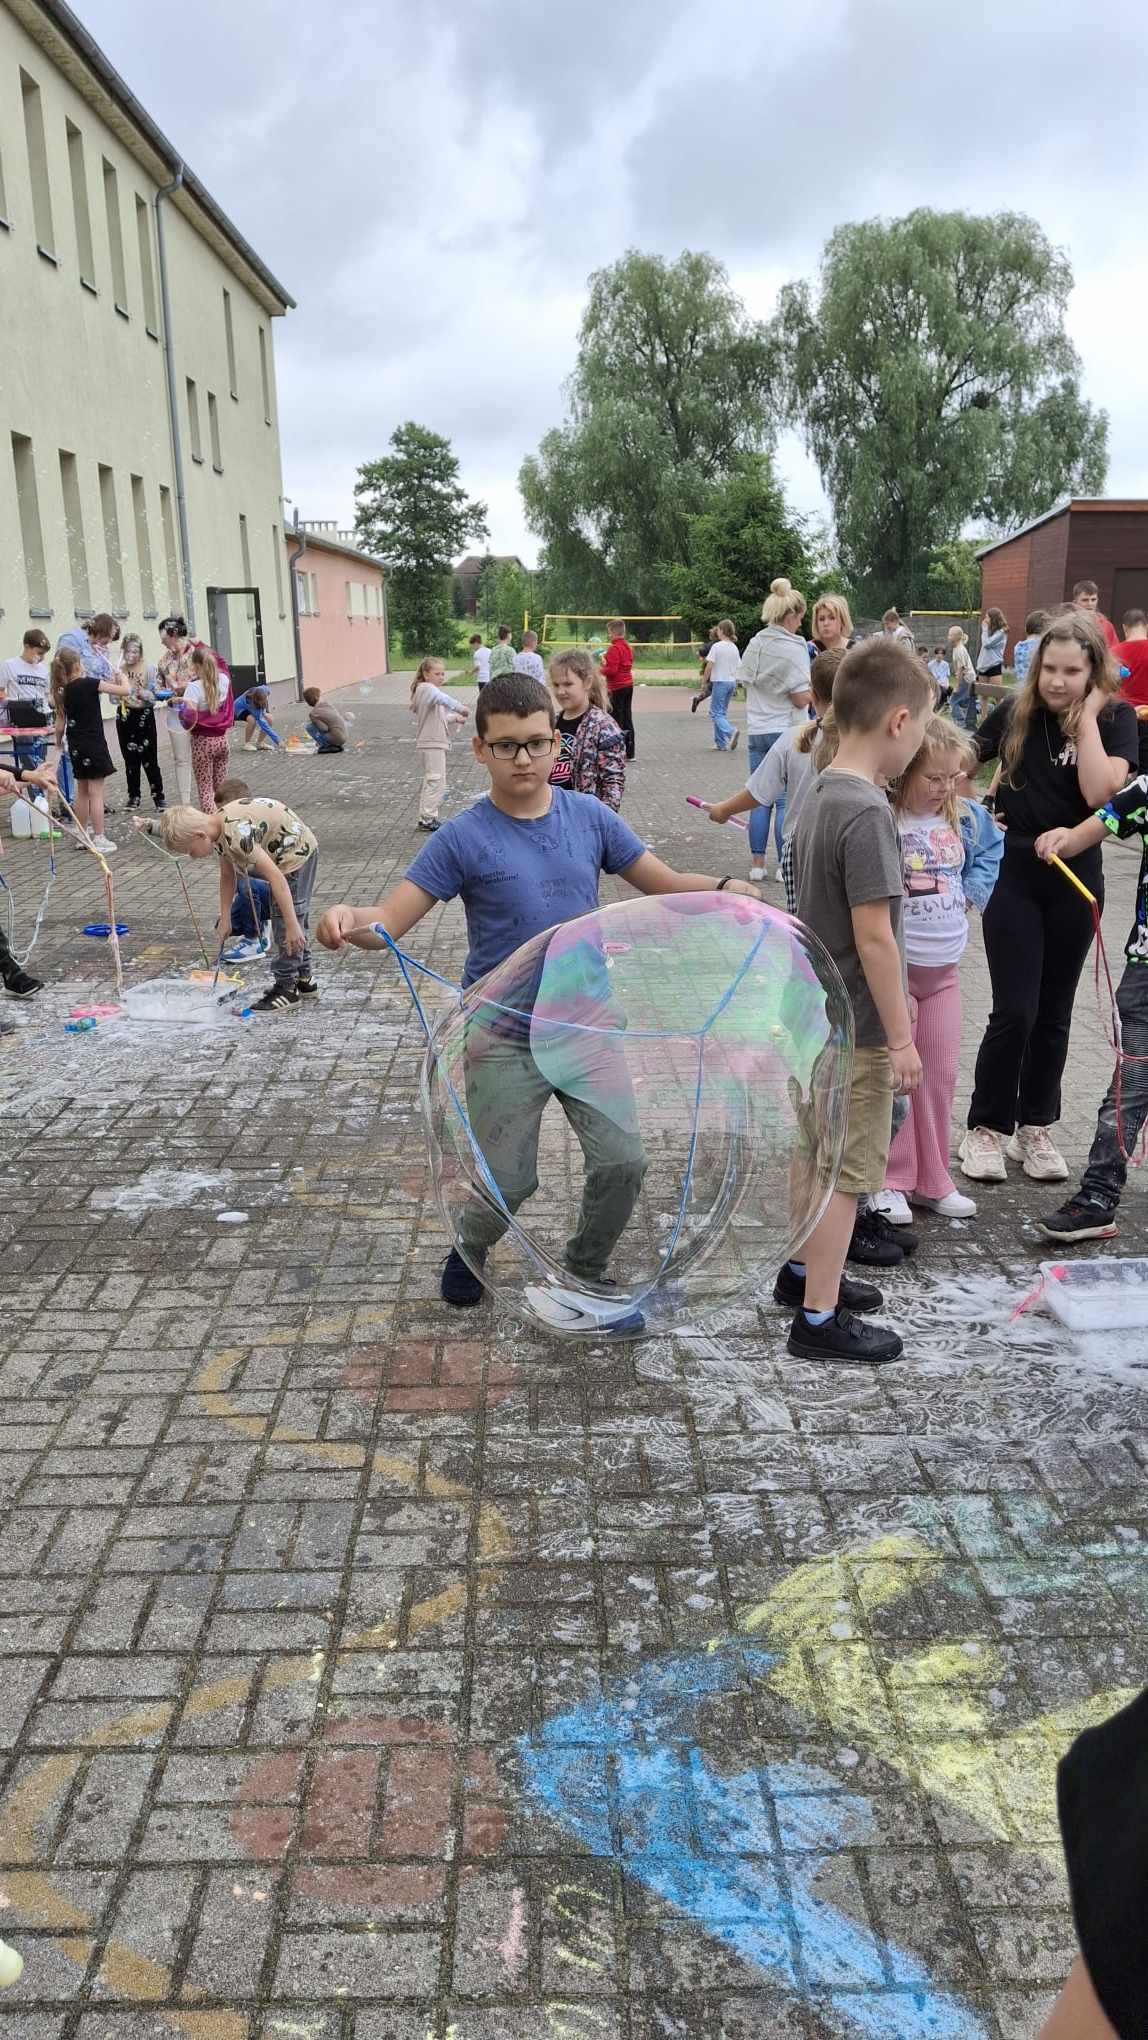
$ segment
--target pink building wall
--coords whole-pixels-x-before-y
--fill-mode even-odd
[[[299,580],[299,621],[304,684],[327,692],[383,675],[388,669],[382,568],[356,552],[309,538],[302,553],[296,559],[296,537],[287,535],[286,553]]]

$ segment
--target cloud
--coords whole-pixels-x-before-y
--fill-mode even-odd
[[[561,414],[588,273],[635,244],[668,254],[705,246],[725,261],[753,311],[765,316],[786,277],[815,271],[823,241],[839,222],[920,205],[1031,212],[1072,256],[1078,283],[1069,323],[1084,357],[1086,392],[1113,412],[1111,488],[1148,495],[1148,424],[1136,399],[1148,286],[1140,281],[1138,165],[1111,79],[1138,77],[1148,56],[1148,14],[1136,0],[1115,0],[1087,33],[1066,0],[977,0],[943,11],[914,0],[823,0],[818,10],[784,17],[737,0],[590,0],[546,9],[528,0],[329,0],[325,9],[285,9],[269,0],[212,0],[164,15],[164,36],[140,36],[137,0],[85,0],[85,24],[300,305],[275,331],[286,487],[306,515],[350,516],[355,466],[382,451],[395,425],[414,417],[453,439],[468,490],[491,503],[494,547],[534,557],[514,485],[519,463]],[[819,507],[818,481],[796,437],[786,436],[778,460],[798,508]]]

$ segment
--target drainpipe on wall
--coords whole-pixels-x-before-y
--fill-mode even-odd
[[[306,538],[300,529],[299,513],[297,507],[294,513],[293,534],[298,542],[296,551],[289,558],[289,573],[296,666],[296,701],[302,701],[304,682],[296,564],[306,549]]]
[[[164,226],[163,203],[182,187],[184,180],[184,164],[180,160],[171,182],[157,190],[154,202],[163,327],[163,341],[173,465],[173,472],[180,545],[184,606],[189,632],[194,635],[196,627],[193,571],[178,407],[172,318]]]

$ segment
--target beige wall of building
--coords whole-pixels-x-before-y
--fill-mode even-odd
[[[188,607],[165,365],[156,193],[173,179],[178,158],[66,9],[46,0],[0,0],[0,642],[0,656],[14,653],[30,618],[54,637],[85,613],[108,608],[157,650],[156,620]],[[273,322],[292,302],[190,173],[163,207],[177,414],[182,442],[194,620],[198,635],[220,638],[228,624],[213,625],[208,589],[258,589],[268,681],[294,674],[295,658],[283,539],[282,484],[274,373]],[[241,666],[250,652],[252,603],[230,604],[231,658]]]

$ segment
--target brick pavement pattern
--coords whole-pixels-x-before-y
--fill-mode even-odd
[[[829,1374],[785,1358],[785,1318],[747,1303],[714,1333],[572,1349],[439,1303],[442,1252],[418,1104],[419,1032],[388,960],[321,958],[318,1009],[208,1032],[61,1029],[71,1003],[110,992],[110,958],[77,931],[103,907],[95,865],[66,845],[35,961],[50,986],[0,1053],[9,1137],[0,1208],[7,1286],[0,1365],[0,1931],[25,1954],[23,1981],[0,1998],[0,2040],[625,2040],[1034,2035],[1073,1954],[1051,1791],[1055,1759],[1082,1722],[1105,1715],[1148,1676],[1143,1339],[1076,1339],[1040,1315],[1008,1321],[1040,1255],[1031,1216],[1056,1198],[1015,1178],[965,1226],[926,1221],[919,1259],[888,1285],[908,1357],[879,1375]],[[245,757],[246,776],[299,807],[322,841],[319,903],[379,897],[416,848],[416,761],[399,682],[350,699],[357,747],[341,758]],[[624,811],[662,856],[698,867],[741,869],[744,839],[702,824],[681,795],[729,791],[742,761],[715,755],[685,692],[638,691],[638,750]],[[132,982],[198,962],[175,875],[137,843],[114,866]],[[1063,1137],[1075,1167],[1086,1150],[1110,1063],[1089,983],[1080,992]],[[448,976],[462,963],[461,914],[453,907],[423,926],[412,946]],[[44,846],[9,851],[20,938],[44,884]],[[988,990],[977,937],[968,958],[964,1105]],[[1110,850],[1109,945],[1118,955],[1136,862]],[[447,812],[481,791],[479,769],[456,747]],[[213,919],[214,868],[183,865],[203,924]],[[1119,1248],[1143,1251],[1143,1192],[1132,1184]]]

